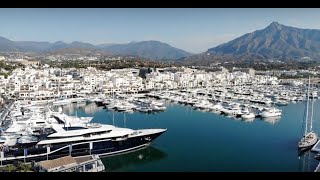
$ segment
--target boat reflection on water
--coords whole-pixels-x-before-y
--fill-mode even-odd
[[[269,117],[261,119],[273,125],[280,121],[281,117],[282,116],[277,116],[279,117]]]
[[[93,115],[97,112],[103,109],[103,107],[99,107],[94,103],[89,103],[84,106],[79,109],[83,109],[83,110],[86,114]]]
[[[132,152],[123,154],[122,155],[118,155],[102,158],[102,162],[104,163],[107,172],[114,171],[125,171],[129,166],[133,166],[140,165],[163,159],[168,156],[166,153],[154,147],[150,146],[149,147]]]
[[[299,171],[302,172],[312,172],[316,169],[313,167],[317,167],[317,166],[319,162],[313,157],[315,157],[316,153],[309,151],[301,153],[299,155]]]
[[[243,119],[242,117],[242,121],[247,122],[245,123],[250,123],[254,121],[255,119],[256,118],[251,118]]]

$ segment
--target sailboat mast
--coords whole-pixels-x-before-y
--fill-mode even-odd
[[[312,98],[311,109],[311,114],[310,127],[310,133],[312,131],[312,127],[313,117],[313,110],[314,102],[314,98],[312,94]]]
[[[307,132],[307,125],[308,117],[309,103],[309,97],[310,83],[310,77],[309,75],[309,80],[307,92],[307,97],[306,102],[307,100],[306,104],[307,102],[306,107],[306,115],[305,122],[306,120],[305,129],[305,133],[304,133],[306,136]]]

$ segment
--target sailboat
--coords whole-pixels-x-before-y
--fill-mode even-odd
[[[313,111],[313,108],[314,100],[312,96],[311,111],[310,125],[308,129],[308,120],[309,102],[310,84],[310,75],[309,77],[309,82],[308,86],[306,103],[305,116],[305,125],[304,134],[301,140],[299,141],[298,146],[300,151],[304,151],[309,149],[311,148],[317,143],[318,139],[317,135],[316,133],[312,131]]]

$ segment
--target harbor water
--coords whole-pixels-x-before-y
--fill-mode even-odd
[[[86,116],[94,116],[93,122],[108,124],[113,124],[119,127],[125,127],[134,129],[151,128],[167,128],[168,130],[156,140],[150,147],[130,153],[102,158],[107,171],[116,172],[128,172],[167,171],[190,172],[202,171],[215,172],[277,172],[275,171],[289,172],[314,171],[319,162],[313,158],[317,153],[308,152],[299,157],[298,154],[298,142],[302,135],[302,128],[305,104],[301,102],[296,103],[291,103],[287,106],[280,107],[282,114],[281,118],[258,119],[257,117],[254,121],[247,122],[241,119],[237,119],[217,114],[213,112],[206,112],[195,110],[190,106],[185,106],[173,103],[166,103],[167,108],[164,112],[147,114],[136,112],[132,113],[112,112],[97,106],[93,103],[89,104],[73,104],[63,107],[63,111],[69,115]],[[319,135],[320,129],[320,101],[316,101],[314,105],[314,129]]]

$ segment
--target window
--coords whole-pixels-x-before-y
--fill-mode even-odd
[[[93,169],[93,164],[89,164],[85,165],[85,170],[89,170]]]

